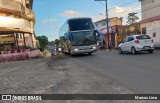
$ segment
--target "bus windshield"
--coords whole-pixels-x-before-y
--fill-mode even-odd
[[[90,45],[96,44],[96,35],[94,31],[86,31],[82,32],[76,32],[72,33],[73,39],[73,45],[76,46]]]
[[[83,30],[89,30],[94,29],[94,26],[91,19],[72,19],[74,20],[69,20],[69,25],[70,31],[74,31]]]

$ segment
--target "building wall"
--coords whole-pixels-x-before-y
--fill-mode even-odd
[[[153,39],[155,47],[160,47],[160,20],[156,21],[155,21],[141,24],[142,29],[143,28],[146,28],[146,34],[148,35]]]
[[[29,35],[30,40],[32,36],[32,41],[28,43],[33,47],[36,47],[36,40],[34,34],[34,26],[35,22],[34,11],[33,13],[32,8],[33,0],[0,0],[0,28],[5,28],[10,30],[11,29],[18,29],[20,31],[27,32],[29,32],[25,34],[25,37],[28,38],[26,35]],[[22,42],[20,38],[19,40],[21,42]],[[33,45],[32,43],[33,40]]]
[[[102,30],[100,29],[103,29],[107,27],[106,22],[106,20],[101,20],[103,21],[99,21],[95,23],[94,22],[96,29]],[[102,23],[103,23],[103,24],[102,25]]]
[[[153,17],[158,16],[160,15],[160,10],[159,12],[160,8],[160,0],[141,0],[142,10],[142,18],[143,20],[146,19]]]
[[[142,34],[146,34],[151,36],[154,42],[155,47],[160,47],[160,0],[139,0],[141,1],[142,15],[142,19],[141,26]]]
[[[105,28],[107,28],[107,24],[106,19],[105,19],[98,21],[94,23],[96,28],[97,29],[101,30]],[[109,18],[109,22],[108,23],[109,27],[117,25],[121,25],[122,23],[120,19],[116,17],[112,17],[114,18]]]
[[[105,37],[102,38],[104,38],[106,45],[106,49],[108,46],[108,37],[109,39],[110,40],[112,41],[112,46],[113,48],[117,48],[118,44],[117,39],[116,41],[118,34],[116,33],[109,33],[109,35],[103,35],[105,34],[101,35]],[[113,27],[117,29],[118,26],[116,25],[122,25],[122,21],[118,18],[116,17],[112,17],[114,18],[109,18],[109,23],[108,24],[109,28],[109,32],[113,32],[112,28],[113,30]],[[107,26],[106,19],[104,19],[99,21],[98,21],[94,23],[96,28],[97,29],[104,32],[107,32],[106,27],[107,29]]]

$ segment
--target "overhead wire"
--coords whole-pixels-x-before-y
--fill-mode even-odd
[[[141,14],[143,12],[154,9],[160,7],[160,4],[157,4],[151,7],[145,8],[140,11],[136,12],[137,14]],[[134,1],[129,2],[118,6],[109,8],[108,10],[114,9],[118,7],[125,7],[125,6],[135,2],[138,0],[134,0]],[[101,4],[105,6],[105,4],[99,1]],[[126,16],[122,18],[127,18],[129,16]]]
[[[129,4],[136,2],[138,0],[133,0],[135,1],[128,2],[124,4],[117,6],[118,7],[124,7]],[[111,7],[113,8],[109,8],[109,10],[112,9],[117,8],[115,7]]]
[[[98,11],[100,8],[99,9],[97,4],[96,6],[96,4],[92,2],[93,3],[89,3],[91,4],[87,7],[89,8],[85,10],[91,14],[89,15],[95,15]]]
[[[93,11],[92,12],[91,14],[93,15],[97,13],[96,10],[97,12],[100,8],[98,10],[98,8],[97,4],[95,8],[95,4],[94,6],[92,5],[90,5],[88,10],[89,12],[90,10],[89,9],[92,8]],[[132,1],[134,0],[131,1],[118,6],[119,7],[121,7],[127,5],[136,1],[138,0],[136,0]],[[101,3],[104,7],[106,5],[100,1],[97,2]],[[109,8],[109,10],[112,9],[117,8],[115,7],[111,7],[113,8]],[[92,6],[93,7],[91,7],[91,6]],[[93,8],[94,8],[95,9],[93,9]]]
[[[102,5],[107,6],[105,4],[100,1],[99,1]]]
[[[109,8],[108,11],[112,9],[114,9],[118,7],[125,7],[125,6],[135,2],[137,2],[137,0],[132,0],[132,1],[122,4],[118,6]],[[105,4],[100,1],[99,1],[101,4],[105,6]]]
[[[135,1],[131,1],[118,6],[117,7],[124,7],[126,5],[136,2],[138,0],[133,0]],[[107,6],[105,4],[100,1],[98,2],[101,3],[103,6]],[[116,7],[112,7],[107,10],[112,9],[116,8]]]
[[[118,6],[109,8],[108,10],[114,9],[118,7],[125,7],[130,4],[136,2],[138,0],[134,0],[129,2],[128,2]],[[136,13],[141,14],[143,12],[154,9],[158,7],[160,7],[160,4],[158,4],[152,7],[146,8],[142,10],[139,12]],[[95,4],[94,6],[94,10],[92,9],[93,10],[92,14],[95,14],[97,10],[99,10],[97,6],[95,8]],[[100,1],[98,2],[100,3],[104,6],[106,5]],[[91,4],[91,6],[92,6],[92,5]],[[127,16],[126,15],[126,17],[127,17]]]

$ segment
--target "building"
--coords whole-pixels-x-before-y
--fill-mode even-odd
[[[13,43],[18,46],[28,46],[36,48],[37,46],[37,41],[35,38],[34,28],[35,20],[34,13],[32,10],[33,4],[33,0],[0,0],[0,43],[1,45],[7,43]]]
[[[122,28],[122,32],[121,33],[123,37],[122,36],[123,40],[126,36],[137,34],[141,34],[141,26],[140,22],[135,23],[130,25],[123,25]],[[119,30],[119,32],[120,32],[120,31]]]
[[[108,19],[109,21],[108,22],[109,26],[108,24],[109,28],[109,35],[105,35],[107,34],[107,24],[106,19],[101,20],[94,23],[97,30],[98,29],[99,30],[101,35],[102,39],[104,39],[106,44],[106,47],[108,47],[108,37],[111,42],[112,40],[112,46],[113,48],[117,48],[118,44],[117,39],[116,41],[118,34],[119,36],[118,32],[118,28],[122,25],[122,19],[121,19],[117,17],[113,17]]]
[[[160,47],[160,10],[159,12],[160,8],[160,0],[139,0],[141,3],[142,18],[141,25],[142,34],[146,34],[151,36],[154,42],[155,46],[156,47]]]

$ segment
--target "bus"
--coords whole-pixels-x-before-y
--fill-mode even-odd
[[[90,55],[95,52],[97,51],[97,44],[98,32],[95,28],[91,18],[83,17],[79,18],[75,18],[67,19],[67,20],[60,29],[59,32],[59,36],[62,49],[65,54],[75,55],[76,54],[82,54],[86,53]]]

